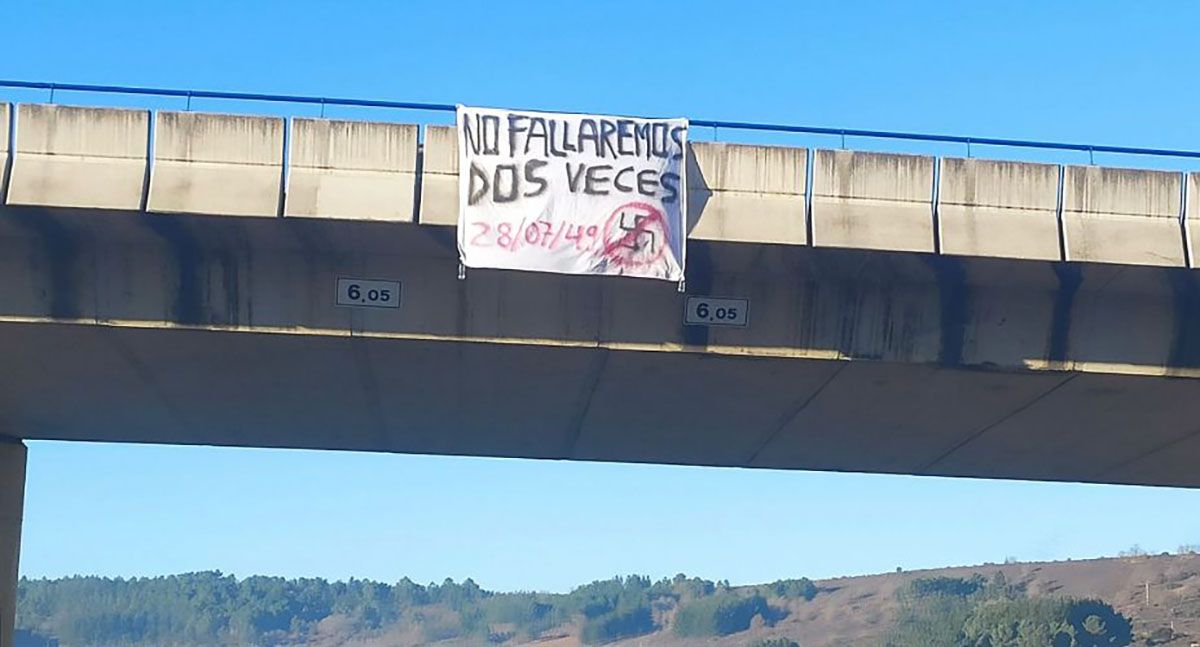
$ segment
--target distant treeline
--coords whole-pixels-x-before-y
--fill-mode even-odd
[[[805,577],[745,588],[682,575],[655,581],[638,575],[593,582],[565,594],[499,593],[483,590],[471,580],[423,585],[404,579],[395,584],[353,579],[347,582],[257,576],[240,579],[215,571],[149,578],[76,577],[19,581],[18,626],[34,635],[58,639],[60,646],[187,647],[202,645],[294,645],[322,639],[337,643],[353,640],[410,645],[458,639],[459,644],[513,643],[572,632],[586,644],[599,644],[666,630],[681,638],[704,639],[735,634],[756,626],[773,626],[821,592]],[[1030,596],[997,573],[992,579],[932,577],[912,579],[900,590],[898,618],[882,642],[887,647],[1121,647],[1132,643],[1131,623],[1103,601]],[[771,638],[752,643],[764,647],[794,647],[788,638]]]
[[[756,587],[730,587],[728,583],[678,576],[657,581],[641,576],[618,577],[581,586],[566,594],[498,593],[482,589],[471,580],[423,585],[404,579],[395,584],[353,579],[345,583],[315,578],[290,579],[258,576],[240,579],[214,571],[150,578],[75,577],[19,581],[18,626],[58,640],[63,647],[91,645],[129,646],[256,645],[296,644],[323,633],[337,632],[344,636],[368,636],[399,627],[410,628],[425,642],[459,638],[492,643],[532,639],[557,628],[575,626],[586,643],[597,644],[663,630],[666,609],[676,611],[674,630],[682,636],[718,636],[746,630],[757,616],[770,623],[787,614],[768,601],[810,600],[818,590],[807,578],[784,580]]]
[[[1098,600],[1051,597],[1027,597],[1021,588],[1009,584],[1002,572],[997,572],[990,581],[978,575],[968,578],[931,577],[912,580],[899,594],[900,614],[892,631],[884,643],[887,647],[1122,647],[1133,643],[1131,623],[1109,605]]]

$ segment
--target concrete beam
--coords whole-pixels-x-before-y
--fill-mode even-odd
[[[1067,166],[1064,171],[1063,212],[1067,260],[1179,267],[1184,266],[1183,238],[1181,230],[1181,173],[1089,166]]]
[[[1012,412],[1015,403],[1029,402],[1066,378],[1063,374],[1049,372],[1031,375],[987,371],[967,372],[940,367],[863,362],[850,362],[816,395],[782,425],[755,458],[753,465],[763,467],[802,466],[807,469],[835,470],[852,463],[864,471],[891,473],[911,472],[914,466],[923,467],[963,440],[965,432],[982,427]]]
[[[459,207],[457,132],[453,126],[426,126],[421,181],[421,199],[419,220],[422,224],[445,225],[453,226],[457,224]]]
[[[981,256],[1041,260],[1060,260],[1058,205],[1059,166],[1054,165],[958,158],[945,158],[941,161],[938,210],[942,253],[969,256]]]
[[[393,222],[410,222],[414,220],[418,126],[406,124],[342,121],[297,118],[293,120],[290,139],[289,176],[284,215],[359,220],[379,220]]]
[[[160,212],[274,217],[279,214],[283,165],[284,122],[274,118],[178,112],[160,112],[156,127],[154,169],[149,198],[149,211]]]
[[[1042,369],[1200,376],[1200,352],[1193,324],[1192,275],[1149,267],[1053,263],[856,250],[693,241],[691,293],[743,298],[751,302],[750,326],[698,330],[682,323],[685,296],[665,282],[609,280],[528,272],[478,271],[465,281],[456,280],[456,252],[427,227],[320,219],[172,218],[114,213],[102,219],[83,212],[11,207],[0,212],[0,245],[0,319],[298,331],[484,341],[815,358],[845,358],[1028,370]],[[330,292],[338,277],[386,278],[404,283],[401,309],[360,310],[335,306]]]
[[[19,574],[19,560],[21,531],[23,512],[26,463],[26,447],[19,441],[0,436],[0,647],[14,647],[17,589]]]
[[[8,207],[0,210],[0,227],[20,233],[0,240],[0,356],[0,412],[26,438],[250,445],[947,474],[1199,485],[1185,463],[1163,450],[1196,430],[1180,423],[1193,413],[1187,377],[1200,376],[1191,271],[1084,263],[1072,264],[824,248],[694,241],[692,293],[746,298],[751,312],[747,327],[695,329],[681,320],[687,296],[664,282],[479,270],[457,281],[455,253],[435,228],[334,220],[168,216]],[[1091,399],[1145,385],[1145,395],[1126,399],[1120,425],[1102,427],[1108,436],[1084,462],[1048,462],[1024,455],[1035,443],[1086,444],[1095,432],[1087,425],[1062,425]],[[333,288],[342,277],[370,277],[401,282],[400,308],[361,309],[337,306]],[[1034,435],[1002,422],[1045,396],[1047,423]],[[1087,390],[1050,391],[1074,372],[1112,376]],[[985,463],[992,441],[1019,460]],[[655,384],[684,385],[667,394]],[[1116,437],[1136,426],[1139,438]]]
[[[1079,374],[1017,410],[977,430],[966,443],[962,443],[929,466],[930,473],[951,475],[969,473],[991,478],[1005,473],[1008,465],[1021,464],[1031,478],[1053,480],[1070,471],[1085,481],[1195,485],[1199,482],[1195,468],[1195,454],[1191,454],[1190,466],[1171,460],[1169,469],[1155,469],[1154,463],[1139,463],[1156,452],[1196,435],[1195,417],[1200,414],[1200,400],[1195,399],[1191,381],[1135,376]]]
[[[328,449],[881,472],[1200,487],[1195,465],[1200,439],[1193,421],[1200,409],[1190,380],[1140,376],[1002,371],[902,363],[635,351],[532,344],[460,342],[291,331],[258,334],[152,327],[0,322],[7,371],[0,374],[0,410],[27,438]]]
[[[7,203],[14,205],[49,205],[79,208],[141,210],[145,187],[150,117],[148,111],[73,107],[41,104],[23,104],[18,107],[16,140],[13,147],[13,166]]]
[[[807,166],[807,149],[799,148],[697,142],[690,146],[692,163],[688,164],[688,181],[689,239],[786,244],[808,244],[805,217],[805,197]]]
[[[813,196],[812,200],[813,244],[817,246],[925,252],[934,252],[933,203],[934,157],[872,153],[841,150],[817,150],[814,155]]]

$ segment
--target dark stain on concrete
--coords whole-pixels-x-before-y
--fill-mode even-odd
[[[202,249],[180,218],[168,215],[145,215],[143,221],[147,227],[164,242],[170,253],[171,260],[175,266],[176,280],[176,291],[171,313],[176,323],[196,325],[203,323],[204,299],[203,282],[200,278],[204,260]]]
[[[1192,270],[1185,268],[1164,268],[1172,290],[1173,312],[1173,327],[1168,366],[1172,368],[1192,368],[1200,366],[1200,289]]]
[[[225,300],[224,320],[219,322],[214,321],[213,323],[222,323],[228,325],[235,325],[239,323],[240,317],[240,301],[239,264],[237,256],[232,251],[223,251],[218,258],[222,274],[222,284]]]
[[[857,328],[863,301],[858,284],[850,285],[841,285],[840,296],[839,318],[836,346],[838,351],[845,356],[854,356],[855,335]]]
[[[66,226],[47,213],[36,210],[14,209],[9,211],[9,217],[20,226],[35,234],[41,243],[42,252],[48,264],[49,284],[49,316],[58,319],[79,319],[82,314],[79,290],[80,279],[79,272],[80,247],[73,232]]]
[[[932,271],[938,286],[939,296],[940,341],[939,350],[939,362],[944,365],[958,366],[963,364],[963,352],[969,313],[970,290],[966,280],[966,272],[960,259],[947,256],[927,256],[923,258]]]
[[[805,277],[799,280],[795,288],[800,293],[796,300],[797,308],[794,319],[800,323],[796,331],[797,337],[796,345],[802,348],[814,348],[817,341],[819,312],[818,308],[820,293],[819,284]]]
[[[685,271],[687,295],[702,296],[711,296],[715,271],[710,248],[703,244],[692,244],[687,251],[686,273]],[[709,341],[709,328],[705,326],[690,326],[681,324],[682,328],[681,337],[685,345],[703,348],[707,348]],[[683,315],[681,307],[680,317],[682,322]]]
[[[1082,271],[1079,265],[1068,263],[1055,263],[1053,267],[1058,283],[1058,288],[1055,294],[1047,354],[1047,360],[1058,363],[1066,362],[1068,358],[1072,312],[1075,298],[1082,281]]]

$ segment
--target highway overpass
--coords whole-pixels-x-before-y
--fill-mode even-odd
[[[454,227],[458,210],[455,136],[449,127],[25,104],[0,106],[0,271],[0,459],[0,566],[15,578],[26,439],[173,443],[666,463],[1200,487],[1200,290],[1193,251],[1200,228],[1200,176],[1187,173],[696,142],[689,162],[689,241],[686,292],[658,281],[476,270],[459,279]],[[744,326],[688,325],[684,307],[697,296],[741,299],[750,313]],[[345,304],[345,285],[368,280],[397,284],[399,308]],[[11,621],[12,586],[0,587],[0,622]]]

